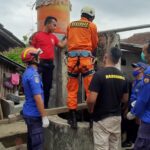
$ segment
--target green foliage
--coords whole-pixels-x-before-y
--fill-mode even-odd
[[[24,48],[18,48],[20,47],[12,49],[11,49],[8,51],[1,52],[1,54],[15,62],[19,64],[24,66],[24,65],[21,60],[21,53]]]
[[[28,40],[28,39],[27,35],[24,35],[23,38],[24,42],[27,42]]]
[[[26,46],[30,45],[29,44],[29,37],[26,35],[23,36],[23,41]]]

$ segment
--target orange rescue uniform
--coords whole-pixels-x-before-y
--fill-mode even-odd
[[[98,40],[97,28],[95,24],[87,20],[87,19],[83,17],[78,21],[71,22],[67,29],[68,47],[68,53],[70,53],[70,55],[68,57],[68,65],[67,63],[68,69],[68,73],[69,77],[68,78],[67,89],[68,93],[67,100],[67,105],[69,109],[76,109],[77,107],[77,94],[79,85],[78,80],[78,76],[80,72],[84,78],[83,77],[84,86],[86,93],[87,98],[89,96],[89,92],[88,88],[90,83],[93,76],[94,70],[93,61],[92,63],[93,58],[91,57],[91,53],[97,48]],[[76,52],[80,54],[81,52],[81,55],[73,56],[72,53]],[[84,57],[84,53],[89,53],[89,55],[85,56]],[[82,54],[83,51],[83,56]]]

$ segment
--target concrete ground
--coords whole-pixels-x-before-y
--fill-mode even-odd
[[[25,124],[23,120],[15,122],[14,123],[6,124],[0,124],[0,150],[27,150],[26,145],[23,144],[23,142],[22,138],[25,139],[25,135],[27,131],[26,125]],[[14,146],[14,145],[18,145],[19,146]]]
[[[0,127],[0,139],[3,138],[10,136],[12,136],[18,134],[26,133],[27,131],[26,126],[23,120],[15,122],[8,124],[1,124]]]

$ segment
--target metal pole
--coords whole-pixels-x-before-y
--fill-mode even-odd
[[[148,28],[150,28],[150,24],[146,24],[148,25],[143,25],[128,27],[122,28],[107,30],[102,31],[99,33],[104,33],[113,32],[117,33],[115,32],[122,32],[134,30]]]

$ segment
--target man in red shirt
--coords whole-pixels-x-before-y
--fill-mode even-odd
[[[54,59],[54,52],[55,46],[62,48],[66,45],[67,42],[66,39],[62,41],[61,41],[52,33],[55,31],[57,24],[57,20],[55,17],[49,16],[45,19],[44,26],[45,24],[45,28],[44,31],[40,31],[35,33],[32,37],[30,42],[32,46],[36,48],[40,48],[43,52],[40,56],[40,63],[39,68],[42,75],[42,79],[44,92],[44,104],[45,108],[48,108],[48,104],[50,95],[50,90],[52,86],[52,81],[54,65],[53,63]]]

